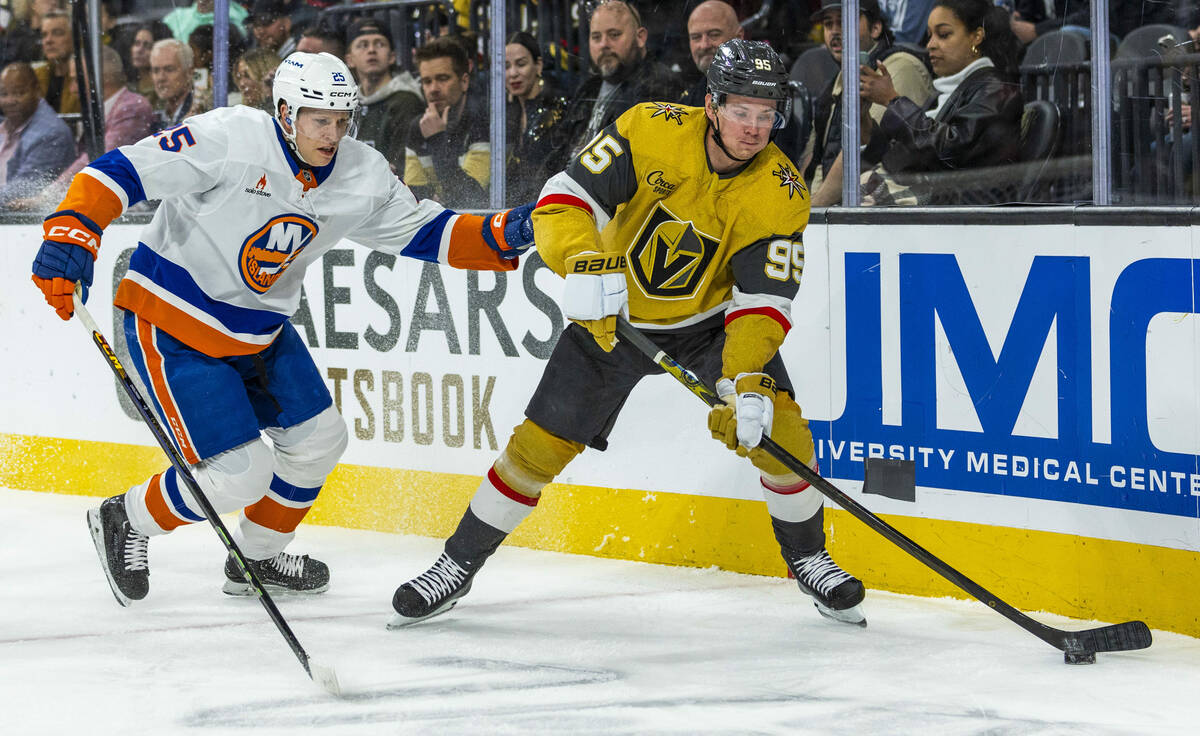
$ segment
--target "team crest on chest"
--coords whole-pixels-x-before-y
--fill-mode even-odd
[[[689,114],[679,106],[667,103],[653,102],[646,108],[654,110],[651,116],[652,119],[660,116],[664,117],[666,122],[675,121],[680,127],[683,123],[683,116]]]
[[[784,163],[780,163],[777,169],[773,173],[781,182],[780,186],[788,188],[788,196],[790,200],[794,194],[805,192],[805,186],[801,178]]]
[[[239,266],[244,283],[255,293],[262,294],[269,290],[299,254],[317,236],[318,226],[314,221],[301,215],[291,213],[275,216],[244,240],[239,255]]]
[[[681,220],[659,202],[646,219],[630,251],[629,268],[642,291],[649,296],[669,299],[690,297],[695,293],[704,279],[708,268],[720,245],[720,240],[697,230],[692,222]]]

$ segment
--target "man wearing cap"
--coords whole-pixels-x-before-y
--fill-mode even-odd
[[[297,41],[292,32],[292,21],[290,17],[290,2],[286,0],[255,0],[247,20],[259,48],[265,48],[276,52],[280,59],[284,59],[296,50]]]
[[[395,171],[403,171],[407,132],[412,121],[421,115],[426,107],[420,96],[420,86],[408,71],[397,69],[393,43],[388,29],[373,18],[362,18],[352,23],[347,32],[345,61],[358,82],[360,99],[358,139],[383,153]]]
[[[812,206],[829,206],[841,202],[842,142],[841,138],[843,77],[840,72],[817,97],[814,114],[812,158],[805,171],[805,178],[813,188]],[[870,65],[885,64],[899,94],[916,101],[926,101],[934,93],[930,71],[924,61],[916,55],[917,47],[895,47],[890,29],[877,0],[859,0],[859,49],[869,54]],[[840,67],[842,63],[842,0],[822,0],[822,9],[813,15],[813,20],[822,23],[825,44]],[[879,122],[886,110],[885,106],[867,103],[861,106],[864,127],[869,128],[872,122]]]

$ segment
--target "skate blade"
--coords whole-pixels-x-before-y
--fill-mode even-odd
[[[425,621],[447,612],[451,609],[459,602],[457,598],[439,608],[424,617],[414,618],[402,616],[398,613],[394,613],[386,626],[387,630],[395,630],[405,628],[414,624]]]
[[[837,610],[829,608],[814,600],[814,605],[822,616],[841,623],[849,624],[865,628],[868,624],[858,604],[847,609]]]
[[[102,569],[113,593],[118,603],[123,607],[129,607],[131,599],[120,591],[109,568],[107,553],[105,547],[103,533],[103,528],[100,516],[100,508],[87,511],[87,519],[90,533],[97,551]]]
[[[336,697],[340,697],[342,693],[339,680],[334,669],[330,666],[315,662],[310,659],[308,663],[310,675],[313,681],[319,685],[327,692]]]
[[[276,596],[292,596],[313,595],[326,592],[330,588],[328,584],[309,590],[298,590],[268,584],[263,587],[269,595]],[[247,582],[235,582],[227,579],[222,588],[222,592],[228,595],[240,597],[253,596],[257,594],[254,588]]]

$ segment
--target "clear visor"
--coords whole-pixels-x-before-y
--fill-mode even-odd
[[[302,108],[295,118],[296,131],[311,140],[329,144],[339,143],[343,137],[356,137],[359,119],[359,115],[357,107],[353,112],[342,110],[328,110],[309,108]]]
[[[728,102],[716,109],[719,117],[729,124],[769,130],[785,127],[786,119],[774,104],[766,103],[759,104],[740,102]]]

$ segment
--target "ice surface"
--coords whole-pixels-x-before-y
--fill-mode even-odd
[[[256,600],[222,595],[224,550],[208,525],[199,525],[150,542],[151,594],[128,610],[117,606],[103,578],[83,517],[99,499],[0,490],[0,523],[4,540],[0,571],[0,732],[7,734],[226,734],[559,733],[582,734],[1171,734],[1194,733],[1200,712],[1200,640],[1156,631],[1154,647],[1140,652],[1099,654],[1096,666],[1066,666],[1060,653],[977,603],[869,593],[864,608],[870,624],[866,630],[823,620],[790,581],[502,547],[455,610],[429,622],[393,632],[385,630],[393,588],[434,561],[442,540],[303,526],[290,551],[310,553],[329,562],[334,578],[329,593],[308,599],[278,598],[279,607],[312,658],[335,666],[347,696],[337,701],[310,682]],[[1084,628],[1087,624],[1041,613],[1038,618],[1057,627]]]

